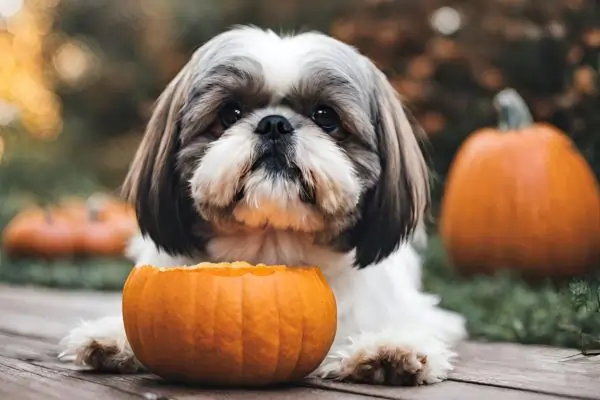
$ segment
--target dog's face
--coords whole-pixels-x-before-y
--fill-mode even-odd
[[[152,238],[158,246],[171,253],[190,254],[201,249],[212,237],[245,230],[270,229],[297,231],[311,235],[317,243],[343,251],[356,250],[356,265],[363,267],[388,255],[410,233],[422,216],[428,199],[427,169],[416,137],[399,100],[385,77],[372,63],[349,46],[324,35],[310,33],[282,38],[272,33],[252,28],[239,28],[221,34],[202,46],[161,95],[125,183],[125,191],[136,207],[141,230]]]

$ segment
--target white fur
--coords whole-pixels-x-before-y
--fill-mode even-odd
[[[335,145],[330,137],[323,135],[315,129],[304,129],[299,132],[296,148],[297,159],[303,161],[297,165],[305,170],[305,175],[312,175],[314,179],[313,185],[316,186],[317,202],[324,211],[331,214],[338,212],[344,212],[354,209],[359,201],[360,185],[352,164],[347,155],[340,151],[337,145]],[[308,170],[313,174],[307,174]]]
[[[417,383],[433,383],[443,379],[451,369],[452,346],[466,336],[465,323],[461,316],[438,307],[438,297],[421,292],[421,258],[419,254],[426,242],[426,234],[421,224],[410,241],[379,263],[360,270],[353,267],[354,253],[339,253],[330,248],[314,244],[314,235],[323,223],[321,214],[301,202],[298,193],[299,189],[294,182],[268,180],[257,171],[242,179],[242,173],[252,158],[254,136],[242,123],[238,128],[234,127],[217,140],[199,161],[190,183],[195,202],[223,206],[229,203],[242,184],[246,195],[234,211],[234,217],[248,229],[221,233],[207,244],[205,253],[194,259],[170,256],[158,250],[154,243],[141,237],[135,238],[129,246],[128,254],[138,265],[151,264],[157,266],[191,265],[203,261],[217,262],[242,260],[255,263],[320,266],[335,294],[338,308],[338,329],[332,349],[314,375],[337,379],[352,377],[354,365],[378,357],[382,350],[395,352],[407,363],[404,367],[418,369]],[[362,186],[347,155],[329,138],[309,126],[299,128],[296,146],[299,168],[308,173],[316,190],[318,208],[332,214],[351,210],[357,206]],[[298,78],[299,65],[309,62],[315,48],[327,48],[334,40],[314,33],[282,38],[270,32],[244,28],[225,33],[229,39],[220,46],[208,46],[207,52],[219,50],[224,54],[231,43],[237,41],[237,46],[261,63],[269,86],[276,97],[285,94]],[[70,332],[62,342],[64,359],[77,359],[95,342],[110,343],[127,355],[128,348],[121,316],[84,323]],[[345,62],[363,63],[367,61],[357,56]],[[372,381],[381,384],[383,369]],[[331,60],[332,67],[341,60]],[[263,116],[259,113],[255,117],[256,121]],[[268,107],[260,112],[270,112]]]
[[[109,316],[92,321],[82,321],[80,325],[61,341],[64,350],[58,357],[67,361],[74,361],[77,355],[76,349],[80,349],[90,344],[92,340],[103,341],[112,341],[118,347],[122,349],[128,348],[127,340],[124,334],[124,329],[122,317]]]
[[[223,207],[230,203],[242,183],[240,179],[242,172],[252,158],[255,145],[256,137],[251,130],[244,127],[236,126],[226,133],[218,141],[214,141],[198,165],[191,180],[190,185],[194,199],[200,203],[210,200],[213,205]]]

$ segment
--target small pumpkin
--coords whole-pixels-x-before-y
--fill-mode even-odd
[[[102,218],[99,212],[93,209],[89,209],[87,218],[80,226],[78,232],[79,232],[76,245],[77,252],[81,254],[100,256],[121,256],[124,254],[127,242],[131,235],[123,229],[112,220],[106,217]]]
[[[531,276],[565,277],[582,274],[600,261],[600,191],[592,170],[566,134],[550,124],[534,122],[523,99],[513,89],[504,89],[494,99],[500,115],[499,128],[484,128],[474,133],[466,140],[457,153],[449,172],[441,209],[440,232],[450,259],[457,269],[465,273],[491,273],[501,269],[514,269]]]
[[[77,238],[75,246],[76,253],[95,256],[123,256],[127,242],[137,230],[137,223],[135,214],[129,205],[102,194],[97,194],[89,197],[86,201],[80,200],[73,200],[63,203],[59,208],[60,212],[70,218],[73,222],[74,227],[77,231]]]
[[[134,234],[138,232],[138,224],[136,215],[132,207],[129,204],[124,203],[120,204],[113,204],[105,209],[103,219],[106,221],[110,221],[111,225],[116,229],[125,240],[129,240]]]
[[[85,201],[78,198],[67,200],[55,207],[27,209],[16,216],[5,228],[3,234],[3,248],[8,255],[15,257],[20,256],[54,258],[70,257],[76,254],[91,256],[123,256],[128,241],[137,231],[137,221],[133,209],[127,204],[114,199],[94,196]]]
[[[7,255],[15,257],[31,256],[49,258],[71,256],[75,250],[74,244],[76,241],[77,233],[73,228],[71,221],[63,215],[50,209],[36,208],[34,209],[26,209],[13,218],[4,229],[2,242],[3,248]]]
[[[127,203],[103,193],[97,193],[84,200],[78,198],[70,199],[62,202],[59,208],[65,214],[70,216],[77,221],[84,221],[90,219],[91,215],[95,220],[106,221],[110,220],[120,230],[125,234],[131,236],[137,231],[137,221],[135,213],[132,207]]]
[[[151,266],[134,267],[126,282],[123,291],[123,319],[128,340],[139,361],[156,374],[170,380],[206,384],[251,386],[273,384],[301,379],[314,370],[326,356],[335,336],[337,319],[335,299],[320,270],[316,267],[254,266],[244,262],[214,264],[204,263],[191,267],[160,268]]]

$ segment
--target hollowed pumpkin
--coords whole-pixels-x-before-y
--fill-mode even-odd
[[[162,268],[147,266],[135,267],[126,281],[123,293],[123,316],[127,337],[134,352],[142,364],[156,374],[170,380],[217,385],[266,385],[302,379],[316,368],[325,357],[334,339],[337,320],[334,295],[317,267],[254,266],[242,262],[217,264],[204,263],[193,267]]]
[[[581,274],[600,261],[600,192],[593,172],[568,136],[552,125],[534,122],[522,98],[513,89],[506,89],[498,94],[495,100],[500,113],[499,128],[486,128],[472,134],[457,152],[448,176],[441,212],[441,235],[450,259],[457,269],[465,273],[490,273],[502,269],[514,269],[531,276],[563,277]]]

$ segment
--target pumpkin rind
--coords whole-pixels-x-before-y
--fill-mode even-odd
[[[142,364],[158,375],[171,380],[222,385],[262,385],[299,380],[314,370],[325,357],[334,339],[337,321],[335,299],[318,268],[297,268],[253,266],[243,263],[221,264],[218,268],[207,264],[189,268],[175,268],[161,269],[149,266],[137,267],[131,272],[123,290],[123,316],[128,339],[134,352]]]
[[[467,273],[488,273],[510,268],[519,270],[527,275],[561,277],[581,274],[600,261],[600,191],[592,170],[567,136],[554,126],[538,123],[529,126],[519,125],[516,130],[507,125],[504,131],[488,128],[475,132],[459,149],[451,166],[442,203],[440,230],[450,260],[461,271]]]

